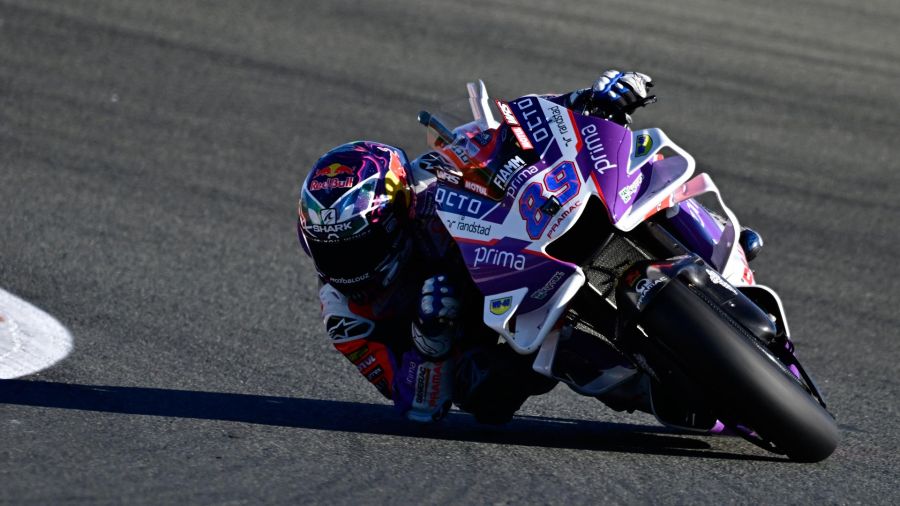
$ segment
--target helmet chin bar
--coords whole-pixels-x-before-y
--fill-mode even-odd
[[[393,254],[388,256],[383,263],[376,268],[376,272],[384,272],[381,283],[381,287],[388,287],[396,280],[402,268],[408,261],[412,248],[412,242],[408,237],[407,232],[401,232],[398,242],[402,242],[400,249]]]

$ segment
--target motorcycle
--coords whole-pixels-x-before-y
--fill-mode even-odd
[[[535,354],[533,369],[615,409],[629,409],[626,400],[637,391],[649,391],[648,410],[664,425],[705,433],[729,431],[765,449],[799,461],[819,461],[828,457],[837,446],[838,430],[815,383],[796,358],[781,300],[771,288],[757,283],[748,261],[746,238],[709,174],[694,174],[695,160],[658,128],[632,130],[601,118],[583,115],[536,95],[495,102],[501,121],[495,119],[484,82],[468,83],[472,120],[450,129],[437,116],[423,111],[418,118],[427,128],[432,152],[412,162],[434,174],[436,214],[458,247],[473,281],[484,296],[482,320],[519,354]]]

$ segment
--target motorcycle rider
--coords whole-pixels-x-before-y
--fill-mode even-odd
[[[425,169],[430,152],[411,164],[402,149],[374,142],[360,141],[338,146],[319,158],[306,178],[300,192],[298,231],[301,246],[313,259],[319,278],[323,321],[334,346],[408,419],[426,422],[443,418],[452,402],[484,423],[506,423],[529,396],[549,392],[557,382],[531,370],[534,355],[518,355],[481,322],[481,303],[466,304],[481,298],[455,246],[434,211],[434,174]],[[647,91],[652,85],[649,75],[608,70],[592,86],[565,94],[543,97],[568,108],[628,125],[635,109],[656,101]]]

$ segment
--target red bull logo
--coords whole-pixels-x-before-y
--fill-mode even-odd
[[[341,175],[350,176],[354,175],[353,169],[340,163],[334,163],[326,167],[317,170],[314,175],[315,178],[322,177],[333,178]]]
[[[353,188],[355,181],[355,172],[352,168],[340,163],[334,163],[319,169],[313,175],[313,180],[310,184],[310,190],[314,191],[325,190],[331,190],[337,188]],[[328,178],[323,181],[315,181],[320,178]]]
[[[310,190],[315,191],[326,190],[330,190],[338,188],[352,188],[354,184],[354,178],[345,178],[343,179],[328,179],[324,181],[312,181],[310,185]]]

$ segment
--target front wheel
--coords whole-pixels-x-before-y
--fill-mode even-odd
[[[835,450],[839,437],[835,420],[819,403],[801,381],[773,356],[759,340],[734,318],[722,310],[709,298],[683,279],[674,278],[660,288],[640,312],[637,323],[645,334],[643,346],[655,348],[653,355],[664,358],[649,366],[669,369],[667,373],[679,376],[695,388],[716,416],[723,420],[750,428],[762,439],[793,460],[811,462],[823,460]]]

